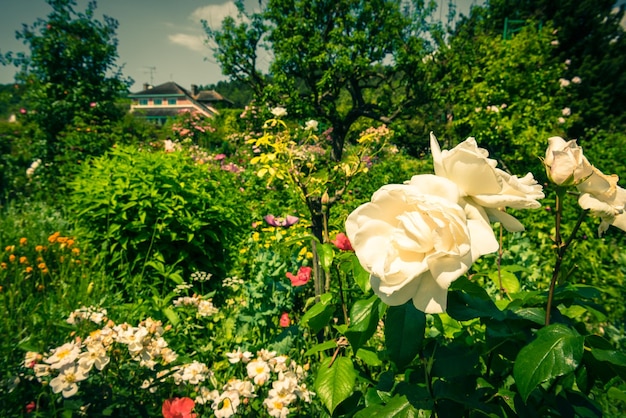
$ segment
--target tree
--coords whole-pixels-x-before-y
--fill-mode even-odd
[[[598,128],[622,132],[626,121],[626,39],[623,28],[620,23],[624,16],[624,4],[617,8],[615,0],[535,0],[522,2],[511,0],[490,0],[488,21],[494,34],[501,33],[505,18],[549,23],[553,26],[558,43],[552,51],[552,58],[559,63],[568,63],[564,78],[568,80],[578,77],[582,82],[574,87],[570,106],[573,112],[580,114],[579,121],[570,128],[568,134],[573,137],[578,137],[590,128]]]
[[[433,51],[431,43],[426,40],[426,34],[431,27],[426,21],[436,6],[434,2],[387,0],[364,1],[360,0],[269,0],[260,12],[248,14],[241,1],[237,3],[240,15],[237,20],[232,17],[225,18],[219,30],[211,29],[205,21],[205,29],[223,73],[232,79],[247,83],[253,90],[258,102],[287,107],[290,115],[305,118],[312,117],[332,128],[332,155],[337,162],[341,159],[344,144],[353,126],[362,118],[387,124],[413,111],[417,105],[428,101],[424,79],[417,76],[424,73],[423,58]],[[258,68],[259,53],[266,50],[272,58],[267,76]]]
[[[95,19],[96,1],[90,2],[83,13],[75,11],[76,2],[72,0],[46,0],[53,10],[45,19],[39,19],[31,26],[25,25],[15,36],[30,48],[30,54],[14,54],[10,52],[4,56],[4,61],[21,67],[15,81],[25,86],[24,100],[28,118],[37,124],[45,137],[44,161],[50,162],[64,153],[69,146],[63,143],[62,132],[75,123],[97,125],[119,120],[126,112],[115,104],[121,93],[127,90],[131,80],[123,78],[120,67],[115,64],[117,57],[116,20],[104,15],[103,21]],[[89,149],[90,144],[78,144]]]

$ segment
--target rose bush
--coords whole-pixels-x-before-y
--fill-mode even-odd
[[[582,182],[592,174],[592,166],[584,155],[582,148],[577,145],[575,140],[566,141],[560,137],[552,137],[548,139],[549,144],[546,153],[544,163],[549,179],[557,185],[564,186],[576,185]]]
[[[371,202],[363,204],[350,214],[346,221],[346,232],[361,264],[370,274],[370,282],[375,292],[386,304],[394,306],[403,304],[412,299],[416,308],[427,313],[441,313],[446,309],[447,290],[451,283],[466,272],[480,256],[498,250],[498,243],[488,221],[486,213],[479,207],[467,204],[456,184],[448,179],[432,175],[419,175],[412,178],[409,184],[392,184],[384,186],[372,195]]]
[[[491,220],[500,222],[509,231],[521,231],[525,229],[517,219],[501,210],[508,207],[516,209],[533,209],[541,206],[537,199],[545,198],[541,187],[530,172],[520,179],[497,168],[497,161],[488,158],[488,151],[478,147],[474,138],[469,138],[451,150],[441,151],[436,137],[431,133],[430,138],[435,174],[449,179],[457,185],[462,195],[469,204],[485,210]]]

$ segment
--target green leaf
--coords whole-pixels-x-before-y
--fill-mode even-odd
[[[318,352],[327,350],[334,349],[338,346],[337,345],[336,341],[332,340],[333,341],[328,341],[318,344],[315,345],[305,352],[304,356],[309,356],[318,353]]]
[[[424,337],[426,322],[426,318],[424,313],[416,309],[412,302],[410,301],[402,305],[389,307],[385,321],[385,343],[391,360],[401,369],[410,363],[419,352]]]
[[[610,387],[607,392],[607,394],[609,398],[618,400],[624,402],[626,402],[626,392],[623,391],[615,387]]]
[[[356,353],[356,357],[363,361],[363,362],[369,366],[376,367],[381,366],[382,362],[379,358],[377,352],[370,348],[360,348]]]
[[[320,296],[320,301],[314,305],[305,313],[301,319],[301,323],[306,326],[307,325],[315,332],[319,331],[327,325],[333,315],[335,307],[331,304],[332,296],[329,292]]]
[[[582,358],[583,352],[584,337],[580,336],[576,331],[561,324],[554,324],[543,328],[537,332],[536,339],[521,349],[516,359],[513,372],[517,387],[524,402],[528,399],[529,395],[540,383],[571,372],[577,368]]]
[[[320,364],[315,381],[315,390],[320,399],[329,411],[331,415],[337,406],[351,395],[356,381],[357,373],[351,360],[345,357],[337,357],[331,365],[332,358],[327,358]]]
[[[163,314],[167,317],[171,324],[175,326],[180,322],[180,319],[177,313],[172,309],[168,307],[163,307],[162,310]]]
[[[376,331],[379,319],[379,306],[381,302],[377,295],[373,295],[368,299],[356,301],[353,305],[350,312],[350,324],[345,334],[353,348],[356,351],[369,340]]]
[[[317,246],[318,254],[321,266],[324,271],[328,271],[332,265],[334,257],[334,248],[332,244],[326,243]]]
[[[495,270],[489,273],[489,277],[493,282],[499,290],[501,285],[502,287],[507,294],[510,294],[519,292],[521,288],[519,281],[513,272],[512,272],[505,267],[499,272]]]
[[[460,321],[464,321],[476,318],[488,317],[490,318],[501,319],[504,315],[497,307],[484,288],[462,277],[455,281],[451,287],[452,291],[448,292],[448,304],[447,313],[453,318]]]
[[[362,267],[358,259],[354,253],[349,253],[349,261],[342,265],[342,269],[346,274],[351,276],[362,291],[363,293],[367,294],[371,289],[370,279],[370,274]]]
[[[373,405],[362,410],[353,416],[356,418],[368,418],[372,417],[383,418],[413,418],[425,416],[429,416],[430,414],[421,413],[416,408],[411,405],[406,396],[395,396],[385,406],[379,405]]]

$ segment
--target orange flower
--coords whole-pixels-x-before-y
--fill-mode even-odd
[[[5,269],[7,269],[8,266],[7,265],[5,262],[1,262],[3,263],[0,263],[0,268]]]
[[[68,239],[67,242],[67,246],[70,247],[76,242],[72,239]]]
[[[80,253],[80,249],[75,247],[75,248],[72,249],[72,253],[76,255],[79,255]]]
[[[42,262],[43,263],[40,263],[36,266],[41,270],[43,270],[47,268],[46,264]]]
[[[44,248],[42,245],[37,245],[35,248],[35,251],[37,252],[41,252],[45,249]]]
[[[20,264],[27,264],[28,262],[28,260],[26,256],[21,256],[19,260]]]
[[[33,270],[34,269],[30,266],[28,266],[27,268],[26,266],[25,272],[27,273],[31,273]]]
[[[16,257],[14,254],[10,254],[12,255],[9,255],[9,260],[12,264],[15,261]]]
[[[56,241],[60,243],[66,243],[68,241],[68,237],[57,236]]]
[[[54,232],[50,237],[49,235],[48,240],[51,243],[57,242],[56,241],[60,234],[59,232]]]
[[[27,239],[26,237],[21,237],[23,238],[20,238],[19,242],[20,246],[24,246],[26,245],[28,240]]]
[[[15,247],[16,246],[7,246],[6,248],[5,246],[5,251],[8,252],[13,252]]]

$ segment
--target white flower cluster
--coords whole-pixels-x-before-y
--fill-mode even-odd
[[[236,277],[228,277],[223,279],[222,284],[223,286],[231,288],[236,288],[244,284],[244,280],[240,278]]]
[[[214,306],[211,299],[204,299],[198,295],[192,296],[185,296],[177,298],[173,302],[174,307],[192,307],[196,308],[199,315],[203,317],[211,316],[216,314],[219,310]]]
[[[197,271],[191,274],[191,280],[195,282],[203,282],[207,281],[211,279],[212,275],[211,273],[199,271]]]
[[[268,388],[266,397],[262,402],[270,417],[286,417],[290,414],[289,406],[293,404],[299,399],[310,404],[315,393],[308,390],[304,383],[300,383],[306,374],[305,369],[293,361],[286,355],[279,355],[274,351],[263,349],[258,351],[255,358],[250,351],[243,351],[239,349],[227,354],[228,360],[232,365],[240,363],[245,364],[247,379],[232,378],[222,387],[222,391],[200,388],[196,402],[200,404],[211,404],[215,417],[229,417],[237,414],[239,406],[248,403],[247,399],[259,396],[261,388]]]
[[[110,322],[102,328],[92,333],[84,340],[78,339],[51,350],[47,355],[31,352],[26,353],[24,366],[33,369],[35,375],[39,381],[46,381],[53,376],[48,382],[54,393],[60,393],[66,398],[73,396],[79,389],[78,382],[87,379],[94,368],[101,372],[110,362],[110,353],[116,344],[121,344],[126,346],[132,359],[142,366],[153,370],[156,364],[169,364],[176,360],[177,356],[175,352],[169,348],[167,343],[162,336],[164,329],[160,321],[155,321],[149,318],[142,322],[136,327],[125,323],[117,325]]]
[[[32,177],[37,169],[41,164],[42,163],[41,159],[38,159],[34,160],[26,171],[26,174],[28,178]]]
[[[103,308],[99,308],[91,306],[89,307],[84,307],[84,306],[78,309],[77,309],[70,314],[66,321],[67,323],[72,324],[76,324],[82,321],[88,320],[96,324],[100,324],[107,319],[107,310]]]

